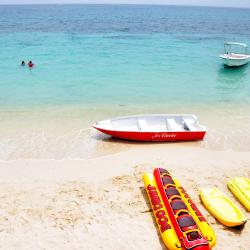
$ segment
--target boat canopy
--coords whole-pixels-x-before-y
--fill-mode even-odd
[[[225,52],[226,54],[233,53],[233,51],[237,51],[240,50],[240,53],[245,54],[247,54],[247,44],[236,42],[226,42],[224,45]],[[237,50],[235,49],[238,48]]]

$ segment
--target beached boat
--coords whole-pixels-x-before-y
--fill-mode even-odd
[[[141,115],[121,117],[111,119],[98,122],[93,125],[93,127],[102,132],[118,138],[130,140],[143,141],[180,141],[201,140],[204,138],[206,131],[206,127],[200,125],[196,116],[194,115],[173,115],[162,114],[158,115]]]
[[[242,226],[246,223],[247,219],[245,215],[237,205],[216,187],[212,187],[214,188],[206,188],[201,190],[200,193],[200,197],[203,204],[210,213],[219,221],[224,225],[229,227],[233,227]]]
[[[174,177],[173,179],[167,170],[160,168],[156,168],[152,174],[146,173],[143,175],[143,179],[145,187],[158,227],[164,243],[168,249],[175,250],[181,249],[184,250],[211,250],[216,243],[216,238],[213,230],[189,196],[185,190]]]
[[[240,202],[244,205],[246,209],[250,212],[250,180],[249,178],[241,177],[233,177],[228,183],[228,187],[230,190]]]
[[[219,56],[223,59],[224,64],[230,67],[235,67],[242,66],[246,64],[250,61],[250,56],[247,52],[247,45],[242,43],[228,42],[224,44],[224,54],[223,54]]]

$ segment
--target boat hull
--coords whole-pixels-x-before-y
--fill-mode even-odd
[[[250,212],[250,179],[243,177],[234,177],[236,178],[232,178],[228,183],[228,187],[230,190],[239,201],[244,205],[246,209]]]
[[[234,202],[222,193],[218,188],[214,187],[212,188],[202,189],[200,192],[200,197],[203,204],[208,211],[220,222],[224,225],[229,227],[233,227],[242,226],[246,223],[247,219],[243,212],[242,213],[241,209],[237,207]]]
[[[201,140],[205,137],[206,131],[188,131],[168,132],[146,132],[126,131],[120,131],[108,130],[100,128],[94,126],[96,129],[102,132],[117,138],[128,140],[139,141],[154,141],[158,142],[163,141],[190,141]]]
[[[240,59],[234,59],[226,58],[222,58],[223,60],[223,62],[226,66],[231,67],[238,67],[242,66],[246,64],[250,61],[250,58]]]

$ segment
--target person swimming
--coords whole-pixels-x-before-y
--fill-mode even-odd
[[[34,63],[31,61],[29,61],[28,66],[29,68],[33,68],[34,67]]]
[[[23,60],[21,63],[21,66],[25,66],[25,62]]]

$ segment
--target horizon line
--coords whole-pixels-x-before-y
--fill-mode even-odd
[[[35,5],[39,6],[40,5],[130,5],[149,6],[166,6],[185,7],[197,7],[216,8],[226,8],[245,9],[250,9],[250,5],[249,7],[237,6],[227,6],[219,5],[221,6],[209,5],[191,5],[173,4],[155,3],[114,3],[110,3],[106,2],[108,3],[19,3],[21,4],[13,3],[0,3],[0,6],[18,6],[27,5],[25,6],[32,5],[30,6]]]

